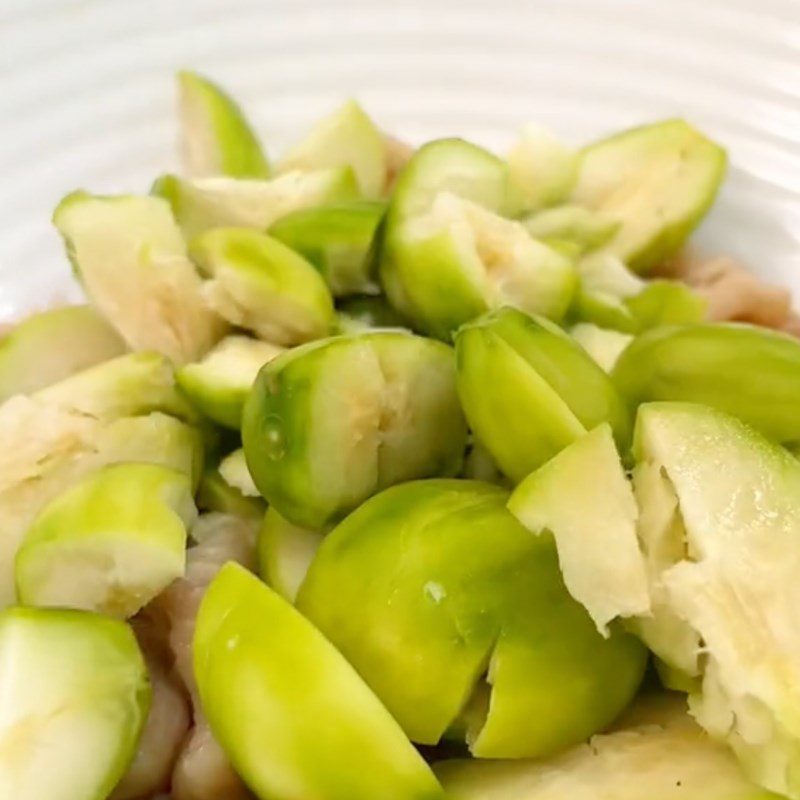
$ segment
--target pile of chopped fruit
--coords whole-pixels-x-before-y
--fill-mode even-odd
[[[725,151],[683,120],[636,128],[574,150],[532,126],[504,159],[462,139],[441,139],[413,149],[383,133],[355,102],[347,102],[272,165],[239,107],[217,86],[193,73],[181,73],[179,87],[185,170],[158,178],[149,194],[102,196],[78,190],[59,203],[53,218],[89,304],[46,311],[22,321],[0,341],[0,797],[18,800],[438,800],[763,800],[800,795],[800,341],[777,329],[797,328],[786,291],[760,283],[730,260],[687,257],[684,242],[712,205],[725,171]]]

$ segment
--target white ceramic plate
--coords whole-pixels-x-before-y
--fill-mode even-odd
[[[76,291],[58,240],[49,223],[51,210],[64,193],[80,186],[97,191],[145,191],[155,175],[176,166],[172,73],[179,67],[194,67],[219,80],[241,100],[274,152],[344,96],[356,95],[387,129],[415,141],[455,132],[501,150],[525,121],[538,121],[577,143],[622,126],[682,114],[728,146],[733,169],[720,201],[697,237],[706,247],[738,255],[765,277],[790,285],[800,299],[800,1],[791,0],[259,0],[0,0],[0,321],[71,295]]]

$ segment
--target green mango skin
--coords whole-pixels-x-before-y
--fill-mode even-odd
[[[269,234],[299,253],[317,268],[326,281],[332,293],[336,297],[374,290],[375,284],[370,272],[372,264],[367,258],[376,229],[385,211],[385,204],[377,202],[361,202],[299,210],[283,217],[270,227]]]
[[[110,325],[91,306],[69,306],[31,315],[19,323],[0,339],[0,403],[15,394],[28,393],[48,386],[90,367],[123,354],[127,349],[122,339]]]
[[[270,166],[257,137],[238,104],[219,86],[199,74],[189,71],[180,71],[177,75],[182,136],[189,175],[198,176],[224,175],[235,178],[265,178],[269,176]]]
[[[194,645],[194,669],[202,705],[213,732],[240,775],[260,799],[279,800],[318,798],[331,800],[442,800],[443,793],[432,773],[389,714],[349,664],[323,636],[287,602],[238,564],[225,565],[207,590],[198,614]]]
[[[588,146],[581,153],[577,183],[572,192],[572,202],[596,210],[621,223],[614,236],[603,249],[618,256],[635,272],[645,273],[673,254],[684,242],[712,205],[726,170],[726,152],[683,120],[673,119],[624,131]]]
[[[145,664],[132,630],[122,622],[83,611],[13,607],[0,613],[0,650],[4,655],[0,674],[0,691],[5,699],[0,735],[6,745],[0,755],[0,797],[23,800],[106,800],[131,763],[149,710],[151,693]]]
[[[337,332],[346,334],[363,332],[373,329],[402,329],[409,330],[409,323],[381,296],[359,295],[346,298],[337,304]]]
[[[619,446],[625,448],[630,436],[630,421],[628,411],[606,374],[581,347],[559,328],[547,320],[529,316],[515,309],[505,308],[489,314],[461,328],[456,336],[458,391],[470,427],[506,475],[516,483],[587,431],[605,421],[610,423]]]
[[[684,401],[705,404],[726,412],[750,424],[776,442],[800,441],[800,417],[797,412],[800,402],[800,341],[788,335],[749,325],[730,323],[709,323],[653,330],[640,336],[622,353],[611,374],[613,382],[632,409],[645,402],[657,400]]]
[[[492,689],[488,715],[482,728],[478,719],[468,737],[474,755],[488,758],[542,756],[582,740],[608,724],[628,704],[641,679],[647,654],[633,637],[616,631],[608,640],[601,637],[585,610],[569,596],[563,584],[552,537],[534,537],[504,508],[508,496],[501,488],[478,482],[440,479],[407,483],[385,491],[365,503],[325,537],[297,597],[297,608],[324,632],[374,690],[413,741],[435,745],[460,714],[486,670]]]
[[[16,555],[15,570],[18,599],[25,605],[77,608],[124,618],[132,616],[170,584],[184,575],[187,529],[197,516],[189,480],[185,474],[159,465],[126,463],[108,466],[88,476],[50,502],[36,517]]]
[[[289,522],[318,531],[337,521],[378,490],[402,481],[455,473],[459,468],[466,440],[466,429],[455,388],[455,360],[451,347],[402,332],[383,331],[328,338],[286,352],[262,368],[244,407],[242,436],[247,465],[259,491]]]

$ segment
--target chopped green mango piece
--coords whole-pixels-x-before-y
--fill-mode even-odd
[[[338,310],[336,327],[339,333],[358,333],[377,328],[402,329],[408,329],[408,322],[381,296],[352,296],[339,302],[337,306]]]
[[[221,340],[200,362],[182,367],[177,373],[177,382],[195,406],[206,416],[218,424],[238,430],[241,423],[241,415],[244,402],[261,367],[282,352],[283,348],[273,344],[239,335],[231,335]]]
[[[444,794],[426,764],[405,737],[400,728],[354,670],[327,640],[287,602],[239,565],[227,563],[209,586],[199,611],[194,642],[194,665],[202,706],[214,733],[237,771],[258,796],[279,800],[310,798],[342,800],[440,800]]]
[[[0,692],[4,699],[0,723],[0,739],[5,743],[0,754],[0,796],[11,800],[106,800],[132,760],[151,703],[146,667],[130,627],[119,621],[82,611],[22,608],[11,608],[0,613]]]
[[[211,228],[237,226],[263,231],[280,218],[299,209],[353,201],[359,198],[358,191],[352,171],[348,168],[333,168],[308,172],[293,171],[268,180],[225,178],[206,178],[191,180],[171,175],[165,175],[156,180],[152,188],[152,194],[167,200],[184,235],[189,239]]]
[[[435,745],[457,718],[485,672],[492,691],[487,713],[477,715],[467,738],[474,756],[489,758],[543,756],[580,741],[609,724],[631,699],[643,674],[647,654],[634,637],[616,630],[607,640],[599,634],[587,613],[565,590],[552,537],[531,535],[506,509],[507,494],[499,488],[473,481],[429,480],[401,484],[372,497],[325,537],[300,588],[296,606],[325,634],[359,672],[414,741]]]
[[[371,271],[372,265],[368,256],[376,229],[385,210],[385,204],[374,202],[361,202],[331,206],[324,206],[299,210],[283,217],[270,227],[269,234],[296,251],[316,267],[325,279],[335,297],[374,290],[375,284]]]
[[[258,139],[237,103],[217,85],[206,78],[191,71],[181,71],[177,74],[183,157],[187,173],[194,177],[203,177],[223,175],[235,178],[267,178],[270,168]]]
[[[189,420],[196,415],[176,388],[175,373],[171,364],[166,357],[154,352],[140,352],[123,355],[74,374],[35,393],[35,399],[48,404],[96,418],[111,419],[126,416],[133,416],[159,411]]]
[[[247,518],[261,519],[266,509],[265,503],[259,498],[247,496],[238,488],[229,484],[222,476],[218,469],[207,469],[203,476],[198,489],[197,500],[198,508],[204,511],[222,513]]]
[[[587,609],[601,633],[607,635],[609,622],[616,618],[647,614],[651,607],[646,573],[636,539],[637,506],[614,443],[610,426],[604,423],[568,446],[521,482],[509,499],[508,508],[515,517],[534,534],[552,533],[556,543],[561,571],[570,594]]]
[[[749,325],[729,323],[709,323],[652,330],[640,336],[622,354],[612,373],[614,384],[632,407],[651,400],[670,400],[702,403],[730,413],[757,428],[768,437],[780,442],[800,441],[800,342],[793,336]]]
[[[228,485],[238,490],[246,497],[255,498],[260,496],[249,471],[243,449],[239,448],[226,456],[219,465],[219,472]]]
[[[195,238],[190,245],[191,256],[207,279],[202,291],[210,307],[234,325],[251,330],[261,338],[279,345],[293,345],[326,336],[333,322],[333,301],[324,280],[309,262],[290,248],[272,237],[244,228],[216,228]]]
[[[91,306],[69,306],[34,314],[18,324],[0,339],[0,402],[15,394],[23,394],[40,389],[99,363],[123,354],[127,347],[115,330]]]
[[[674,119],[625,131],[590,145],[582,151],[577,182],[571,196],[573,202],[601,212],[622,224],[619,230],[603,249],[618,256],[637,272],[645,272],[674,253],[683,243],[711,206],[725,173],[726,157],[724,150],[683,120]]]
[[[521,203],[529,211],[562,202],[568,195],[575,184],[579,160],[578,153],[566,146],[547,130],[538,125],[530,124],[523,129],[520,137],[508,155],[509,174],[512,187],[519,194]]]
[[[465,456],[463,468],[460,476],[467,479],[476,480],[508,487],[507,480],[500,470],[489,452],[480,442],[474,439]]]
[[[86,475],[108,464],[131,461],[160,464],[184,472],[195,486],[202,469],[203,448],[200,434],[193,428],[173,418],[157,412],[144,416],[104,420],[22,396],[16,396],[0,406],[0,436],[6,445],[0,458],[0,545],[0,607],[9,604],[14,598],[14,559],[20,542],[37,514],[45,505]]]
[[[579,343],[592,357],[605,372],[610,373],[620,355],[633,339],[632,335],[613,330],[609,330],[590,323],[578,323],[571,328],[569,332],[573,339]]]
[[[259,534],[258,545],[259,571],[262,578],[283,598],[293,603],[310,564],[323,538],[324,534],[294,525],[282,517],[274,508],[270,508],[266,514]]]
[[[170,584],[184,574],[187,528],[197,515],[189,480],[185,474],[158,465],[125,463],[108,466],[86,477],[57,497],[42,509],[27,532],[16,557],[16,581],[18,598],[24,605],[76,608],[124,618],[132,616]]]
[[[577,205],[562,205],[540,211],[522,220],[523,225],[532,236],[548,243],[552,240],[566,242],[575,246],[577,255],[582,255],[606,243],[615,233],[620,226],[619,222],[612,219],[601,212],[593,211]]]
[[[563,317],[571,302],[577,279],[571,260],[555,250],[533,239],[520,223],[503,218],[474,203],[447,192],[437,195],[428,213],[420,215],[404,225],[394,241],[394,277],[403,284],[404,307],[417,328],[446,341],[456,329],[487,310],[509,305],[558,320]]]
[[[459,395],[470,427],[507,476],[517,482],[590,429],[605,421],[610,423],[619,444],[624,447],[628,439],[630,423],[627,410],[608,377],[584,350],[557,326],[542,318],[533,318],[515,309],[505,308],[487,315],[463,327],[456,336]]]
[[[800,563],[800,463],[783,448],[772,443],[740,420],[707,406],[688,403],[648,403],[639,409],[634,440],[636,463],[658,469],[674,490],[683,525],[670,536],[656,529],[640,528],[640,539],[646,558],[661,553],[660,569],[653,575],[653,584],[662,588],[669,608],[694,631],[702,645],[702,681],[690,697],[691,714],[713,737],[724,741],[733,749],[751,780],[790,798],[800,798],[800,719],[795,698],[800,672],[800,640],[795,613],[796,578]],[[674,643],[663,637],[656,653],[671,666],[679,666],[680,652],[672,653]]]
[[[458,760],[439,762],[434,768],[451,800],[644,800],[782,800],[776,795],[749,782],[727,749],[709,739],[686,712],[684,703],[680,696],[665,696],[661,698],[640,700],[630,714],[631,726],[593,737],[590,742],[567,751],[548,761],[472,761]],[[635,718],[643,709],[646,713],[640,722]],[[655,705],[652,711],[641,706]]]
[[[676,281],[662,280],[645,281],[630,272],[616,256],[599,252],[577,262],[580,281],[573,304],[572,315],[578,319],[591,322],[603,327],[611,328],[630,333],[635,333],[663,325],[696,323],[704,319],[707,306],[706,300],[685,284]]]
[[[166,203],[157,197],[124,196],[112,197],[94,196],[81,191],[68,195],[57,207],[52,220],[66,242],[66,247],[84,288],[93,303],[133,350],[152,350],[162,353],[178,365],[201,358],[225,332],[225,323],[207,307],[201,292],[202,281],[187,256],[185,243]]]
[[[319,530],[341,518],[375,492],[387,486],[415,478],[455,473],[460,465],[466,438],[466,429],[455,388],[455,359],[451,347],[403,332],[377,331],[368,333],[340,336],[305,345],[283,354],[262,368],[244,407],[242,435],[248,467],[261,494],[287,519],[302,527]]]
[[[355,175],[361,195],[367,199],[376,199],[382,195],[387,175],[387,157],[384,136],[356,101],[350,99],[339,109],[318,122],[305,139],[296,144],[285,153],[278,164],[278,171],[285,172],[291,170],[308,170],[337,167],[350,167]]]

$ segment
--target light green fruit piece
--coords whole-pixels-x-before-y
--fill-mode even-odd
[[[167,200],[185,237],[189,239],[211,228],[237,226],[263,231],[283,216],[300,209],[353,201],[360,198],[352,170],[348,168],[332,168],[307,172],[293,171],[268,180],[225,178],[184,179],[174,175],[165,175],[156,180],[152,188],[152,194]]]
[[[202,470],[203,442],[197,430],[172,417],[157,412],[144,416],[126,417],[111,421],[98,419],[19,395],[0,406],[0,436],[6,444],[0,462],[0,555],[0,606],[8,605],[15,598],[14,577],[14,561],[18,546],[39,511],[48,503],[87,475],[108,464],[124,462],[142,462],[159,464],[184,472],[195,487]]]
[[[610,723],[634,695],[643,672],[647,654],[634,637],[618,631],[604,640],[583,608],[570,597],[563,584],[552,538],[532,536],[506,509],[507,494],[497,487],[473,481],[433,480],[404,483],[371,498],[324,538],[297,597],[297,608],[323,631],[373,689],[413,741],[435,745],[464,709],[485,673],[492,692],[487,713],[477,714],[467,736],[473,755],[489,758],[543,756],[582,740]]]
[[[428,212],[404,224],[393,245],[395,277],[403,286],[404,305],[417,329],[447,341],[456,329],[487,310],[509,305],[559,321],[566,313],[575,291],[577,276],[571,260],[559,252],[532,238],[521,223],[506,219],[475,203],[448,192],[437,194]]]
[[[258,550],[259,572],[262,578],[283,598],[293,603],[310,564],[323,538],[322,533],[294,525],[282,517],[274,508],[270,508],[266,514],[258,537]]]
[[[713,736],[731,745],[751,780],[791,798],[800,798],[800,719],[795,695],[800,675],[800,635],[795,624],[796,575],[800,565],[800,463],[786,451],[734,417],[700,404],[663,402],[640,407],[634,439],[634,455],[638,463],[657,467],[674,488],[683,524],[682,538],[674,540],[644,528],[639,533],[646,557],[654,550],[668,554],[652,581],[663,589],[668,606],[695,632],[702,643],[702,686],[690,695],[691,714]],[[659,656],[676,667],[681,653],[673,654],[662,637]]]
[[[606,373],[610,373],[620,355],[633,339],[632,335],[613,330],[606,329],[590,323],[579,323],[570,328],[569,332],[573,339],[581,345]]]
[[[97,364],[123,354],[127,348],[115,330],[91,306],[70,306],[33,314],[22,321],[0,339],[0,402],[15,394],[23,394],[38,390]]]
[[[565,242],[575,247],[576,254],[582,255],[603,245],[612,237],[620,226],[619,222],[612,219],[601,212],[592,211],[581,206],[565,204],[540,211],[522,220],[523,225],[532,236],[547,243],[552,241]]]
[[[712,205],[726,170],[726,152],[682,119],[674,119],[625,131],[590,145],[582,150],[577,182],[571,195],[573,202],[601,212],[621,223],[620,229],[603,249],[620,257],[636,272],[645,272],[674,253],[683,243]]]
[[[521,204],[529,211],[564,202],[576,182],[579,159],[578,153],[565,145],[546,129],[534,124],[528,124],[522,131],[519,139],[512,148],[507,157],[511,185],[520,197]]]
[[[165,356],[155,352],[141,352],[122,355],[74,374],[35,393],[33,398],[46,404],[97,418],[110,419],[128,416],[134,416],[159,411],[188,420],[196,419],[196,414],[176,387],[175,373],[171,363]]]
[[[548,761],[474,761],[458,760],[439,762],[434,768],[451,800],[614,800],[782,800],[779,796],[760,788],[748,780],[728,750],[707,737],[686,712],[685,703],[677,696],[666,695],[662,698],[643,698],[629,714],[630,724],[621,729],[593,737],[589,743],[580,745]]]
[[[374,291],[377,286],[371,273],[372,265],[368,256],[376,229],[385,211],[385,204],[376,202],[359,202],[340,205],[303,209],[283,217],[270,227],[269,234],[293,249],[315,266],[325,279],[335,297]]]
[[[355,100],[349,100],[332,114],[318,121],[306,137],[289,149],[280,160],[277,166],[278,171],[300,170],[305,171],[325,168],[350,167],[355,175],[361,195],[367,199],[378,199],[381,195],[387,178],[387,157],[384,136],[371,119]]]
[[[4,699],[0,713],[0,739],[5,744],[0,752],[0,797],[23,800],[106,800],[132,760],[151,702],[146,667],[131,629],[120,621],[81,611],[25,608],[11,608],[0,613],[0,692]]]
[[[241,415],[244,402],[261,367],[282,352],[283,348],[273,344],[239,335],[231,335],[221,340],[200,362],[182,367],[177,373],[177,382],[196,408],[209,418],[218,424],[238,430],[241,422]]]
[[[338,520],[380,489],[406,480],[455,473],[459,468],[466,440],[466,429],[455,388],[455,359],[452,349],[441,343],[402,332],[380,331],[336,337],[306,345],[283,354],[262,369],[244,408],[242,436],[248,466],[259,492],[289,521],[317,531]]]
[[[755,326],[731,323],[709,323],[652,330],[637,338],[620,357],[612,373],[613,382],[631,407],[653,400],[670,400],[703,403],[734,415],[757,428],[768,437],[780,442],[800,441],[800,417],[797,412],[800,401],[800,343],[794,337]]]
[[[220,462],[219,469],[220,474],[229,485],[239,491],[246,497],[255,498],[260,496],[248,468],[243,448],[239,448],[229,454]]]
[[[24,605],[84,609],[122,618],[131,617],[184,572],[187,529],[197,516],[189,480],[185,474],[157,465],[128,463],[108,466],[88,476],[47,504],[34,520],[17,552],[15,573],[18,599]]]
[[[444,796],[438,782],[390,715],[349,664],[323,636],[288,603],[238,564],[225,565],[206,591],[198,616],[194,644],[194,668],[203,709],[214,733],[239,774],[258,797],[285,800],[320,798],[331,800],[438,800]]]
[[[472,444],[468,447],[460,477],[472,480],[476,480],[507,487],[507,480],[500,470],[488,450],[479,442],[473,439]]]
[[[607,635],[609,622],[617,618],[647,614],[651,608],[647,576],[636,538],[637,508],[632,489],[626,476],[615,446],[610,426],[604,423],[567,447],[521,482],[508,501],[508,509],[528,530],[537,535],[552,533],[556,543],[561,571],[570,594],[586,608],[601,633]]]
[[[218,469],[207,469],[201,479],[196,498],[198,507],[202,511],[223,513],[250,519],[261,519],[266,511],[266,505],[260,497],[253,497],[247,496],[239,489],[231,485],[223,478]]]
[[[167,203],[157,197],[122,196],[112,197],[96,196],[80,191],[68,195],[56,208],[53,221],[65,241],[68,254],[91,301],[133,350],[150,350],[160,352],[179,365],[201,358],[224,333],[226,325],[206,304],[201,291],[202,281],[188,257],[185,244]]]
[[[653,665],[661,684],[665,689],[680,692],[687,694],[701,691],[702,687],[701,679],[697,676],[689,674],[679,669],[672,666],[655,655],[653,658]]]
[[[338,333],[359,333],[368,331],[372,329],[408,329],[408,321],[397,312],[386,300],[383,296],[360,295],[348,297],[337,304],[337,317],[336,328]]]
[[[234,325],[253,331],[258,337],[278,345],[295,345],[327,335],[333,321],[333,301],[324,280],[311,264],[293,250],[272,237],[244,228],[218,228],[207,232],[192,240],[190,247],[191,256],[206,278],[202,294],[211,308]]]
[[[645,281],[630,272],[617,257],[602,251],[581,259],[577,265],[580,280],[571,312],[576,319],[629,333],[636,333],[658,326],[701,322],[706,317],[707,301],[685,284],[676,281],[664,280]]]
[[[456,336],[459,396],[470,427],[506,475],[516,483],[586,432],[605,421],[609,422],[619,445],[624,448],[628,440],[630,424],[627,410],[608,377],[586,352],[564,332],[546,319],[531,317],[515,309],[506,308],[489,314],[462,328]]]
[[[195,178],[222,175],[238,178],[266,178],[270,171],[269,164],[257,137],[238,104],[217,85],[199,74],[189,71],[181,71],[177,73],[179,115],[184,163],[187,173]]]

